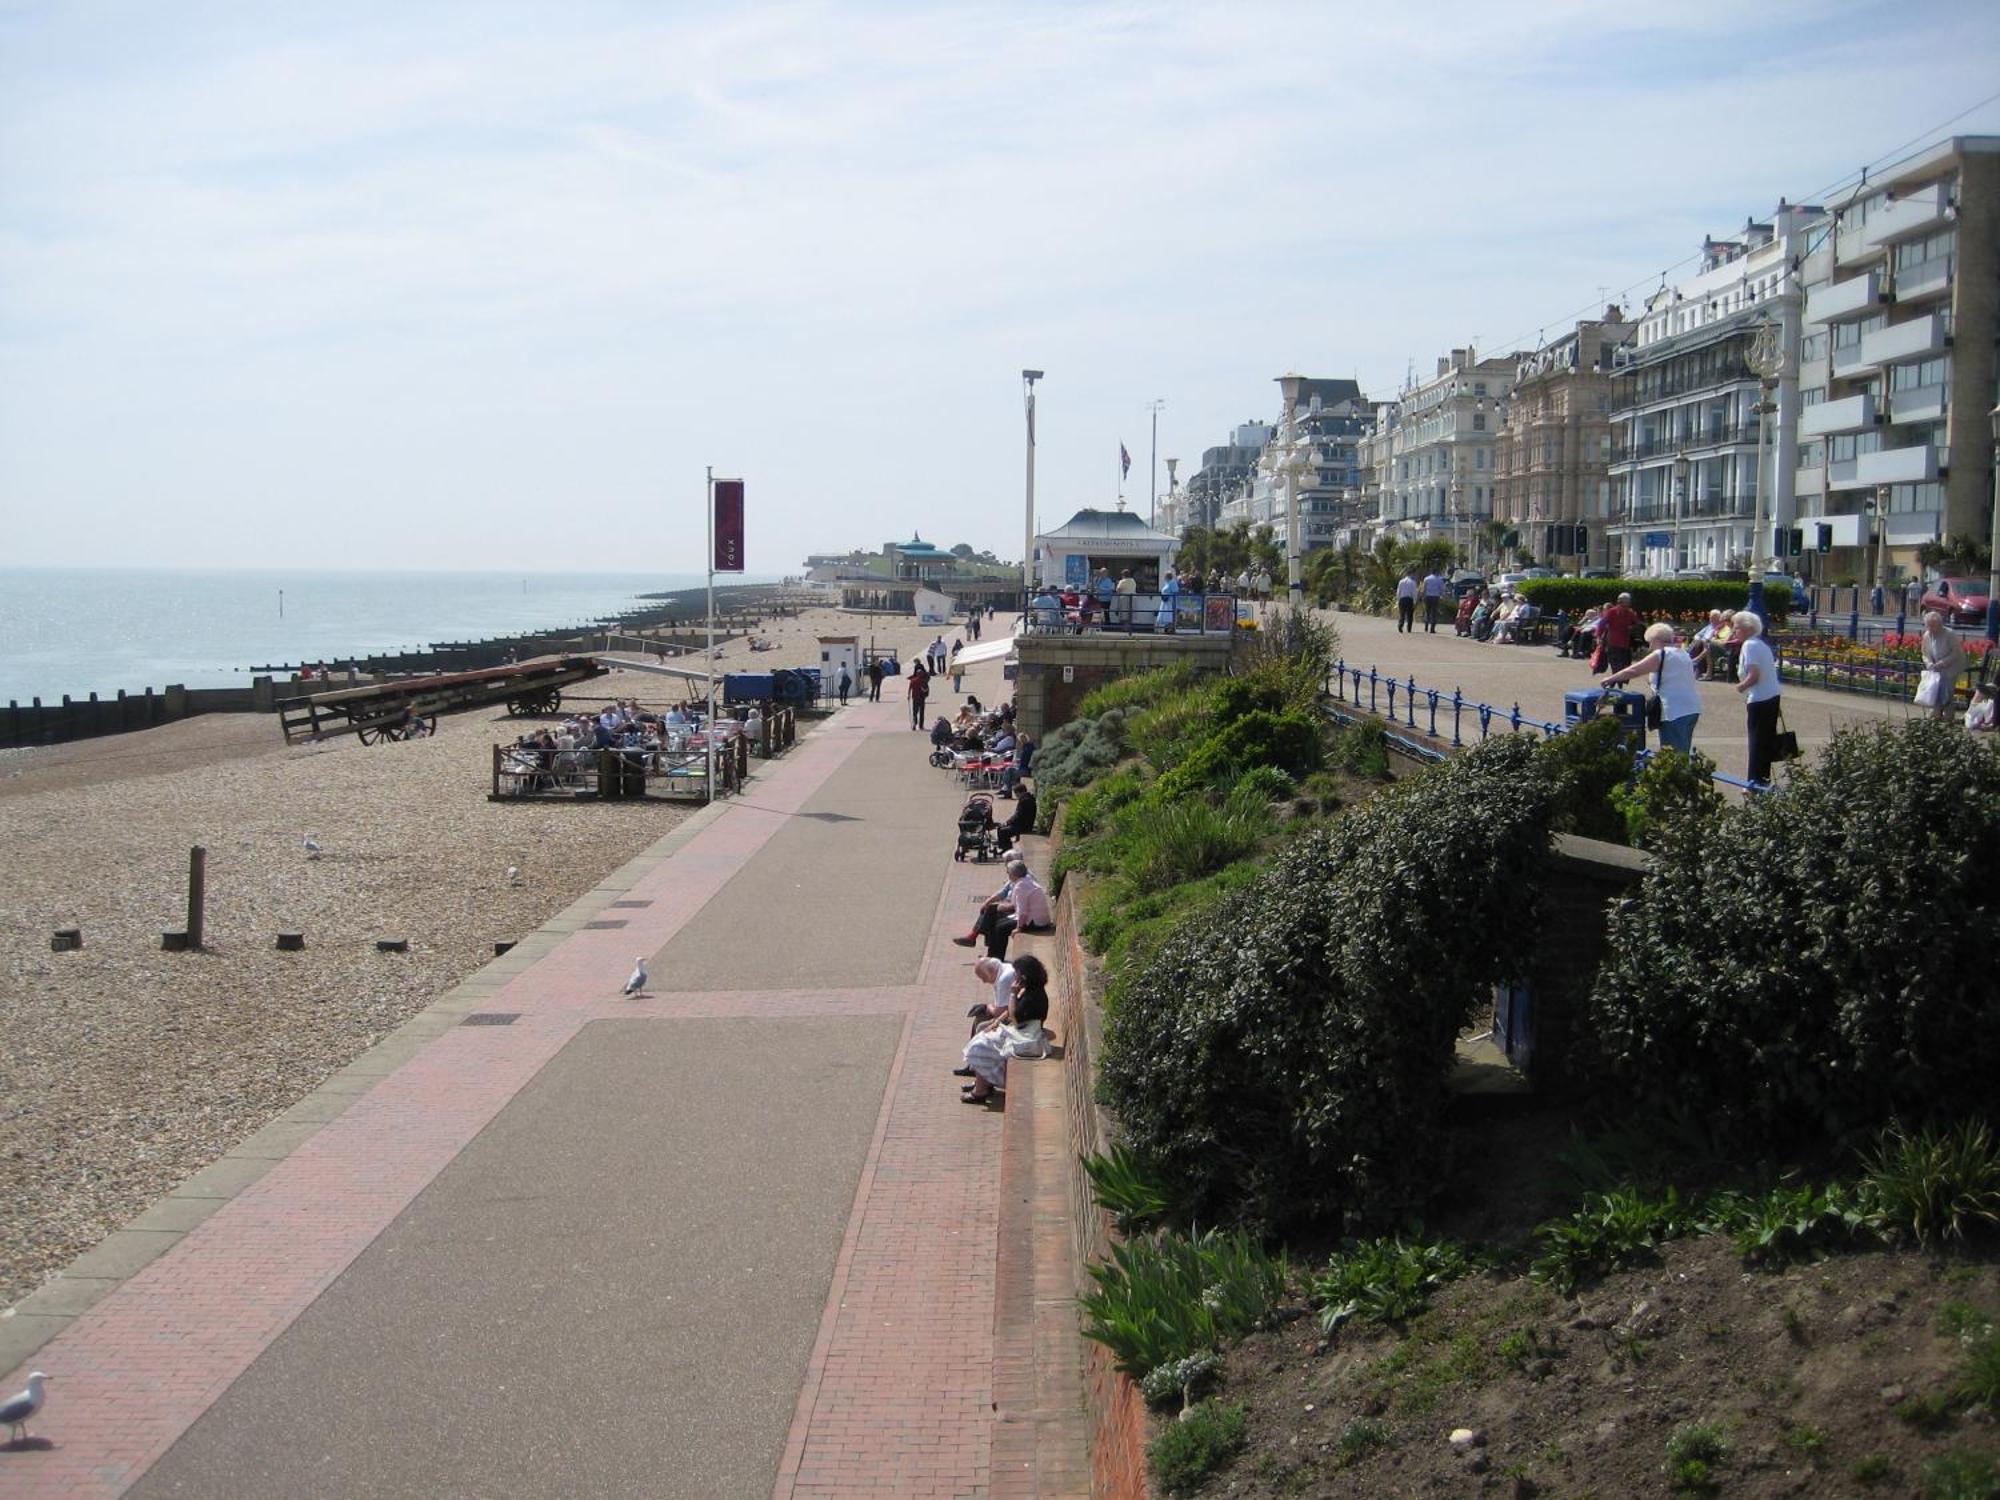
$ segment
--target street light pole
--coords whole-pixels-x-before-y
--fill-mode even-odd
[[[1989,598],[1985,633],[1989,642],[2000,642],[2000,404],[1989,413],[1994,454],[1993,499],[1990,536],[1989,577]]]
[[[1781,326],[1766,319],[1760,323],[1746,352],[1746,362],[1759,379],[1759,399],[1754,409],[1758,422],[1757,466],[1753,486],[1753,527],[1747,607],[1768,630],[1769,621],[1764,588],[1766,538],[1764,533],[1765,461],[1770,424],[1777,410],[1776,381],[1784,366]]]
[[[1151,415],[1151,446],[1149,462],[1149,527],[1157,527],[1157,512],[1158,490],[1157,485],[1158,451],[1157,432],[1159,411],[1165,404],[1164,399],[1155,399],[1147,405]]]
[[[1667,577],[1672,578],[1680,567],[1682,532],[1690,479],[1691,463],[1684,453],[1679,453],[1673,463],[1674,492],[1671,498],[1672,510],[1672,540]]]
[[[1026,433],[1025,525],[1024,555],[1022,567],[1023,579],[1023,613],[1024,619],[1034,591],[1032,573],[1034,557],[1035,515],[1035,454],[1036,442],[1035,413],[1036,403],[1034,383],[1044,376],[1042,371],[1023,369],[1021,373],[1024,384]]]

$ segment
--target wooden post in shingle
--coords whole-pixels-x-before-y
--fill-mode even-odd
[[[190,849],[189,868],[187,924],[186,929],[189,948],[198,951],[203,947],[203,934],[205,891],[205,847],[195,846]]]

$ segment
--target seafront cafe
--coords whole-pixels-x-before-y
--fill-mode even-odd
[[[1156,594],[1179,545],[1178,537],[1155,530],[1133,512],[1083,509],[1063,525],[1036,537],[1036,575],[1040,582],[1059,588],[1083,590],[1100,567],[1115,579],[1129,569],[1140,594]]]

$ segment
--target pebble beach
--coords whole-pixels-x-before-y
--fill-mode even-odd
[[[693,808],[655,804],[488,803],[490,748],[524,727],[495,708],[441,717],[434,737],[365,747],[349,736],[316,747],[286,747],[272,715],[211,714],[141,733],[0,754],[0,944],[0,1307],[16,1301],[182,1180],[216,1159],[494,956],[494,943],[520,939],[691,815]],[[767,622],[768,653],[731,641],[720,666],[737,670],[815,663],[818,634],[855,634],[908,656],[937,629],[822,609]],[[188,850],[207,849],[206,951],[163,953],[159,933],[184,926]],[[566,703],[627,697],[655,707],[681,695],[677,684],[655,675],[619,671],[581,686]],[[51,952],[52,931],[80,927],[81,951]],[[304,932],[304,952],[277,952],[277,932]],[[407,939],[407,953],[378,953],[381,938]],[[309,860],[302,842],[311,832],[324,852]]]

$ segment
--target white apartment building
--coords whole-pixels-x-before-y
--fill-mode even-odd
[[[1468,559],[1477,560],[1485,550],[1483,528],[1493,517],[1497,476],[1494,444],[1501,425],[1501,409],[1523,355],[1512,353],[1481,360],[1467,347],[1438,360],[1434,379],[1411,386],[1379,412],[1368,450],[1375,469],[1376,527],[1405,540],[1451,539]]]
[[[1750,221],[1734,239],[1705,241],[1698,273],[1649,297],[1631,341],[1617,352],[1613,412],[1608,564],[1634,576],[1669,576],[1682,569],[1749,569],[1754,550],[1770,562],[1793,519],[1797,438],[1800,301],[1796,271],[1821,210],[1781,203],[1769,222]],[[1768,531],[1760,550],[1752,537],[1758,488],[1760,376],[1751,366],[1753,345],[1768,324],[1774,418],[1766,434],[1764,505]]]
[[[1987,537],[1993,489],[1992,448],[1987,416],[1996,395],[1996,300],[2000,298],[2000,137],[1956,137],[1894,166],[1834,199],[1803,257],[1804,320],[1799,381],[1803,406],[1794,484],[1800,497],[1800,525],[1809,550],[1823,534],[1833,551],[1822,559],[1825,576],[1889,582],[1917,571],[1920,546],[1952,536]]]

